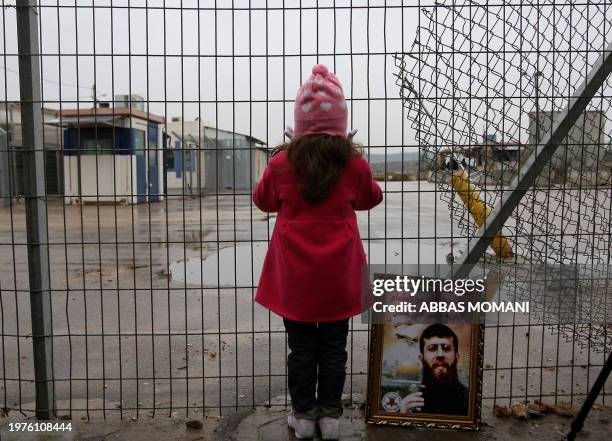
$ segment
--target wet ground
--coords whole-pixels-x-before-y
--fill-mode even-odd
[[[152,419],[148,418],[104,421],[99,419],[72,422],[71,431],[48,433],[18,433],[10,431],[9,420],[0,421],[0,438],[6,441],[95,441],[101,440],[126,441],[165,441],[170,440],[193,441],[293,441],[297,439],[292,430],[287,427],[286,409],[259,407],[254,410],[222,418],[211,416],[187,420],[181,417]],[[402,440],[423,441],[480,441],[547,440],[562,441],[569,431],[572,419],[554,415],[522,421],[511,418],[498,418],[493,415],[490,407],[483,408],[483,424],[479,431],[457,431],[365,425],[361,409],[347,407],[341,420],[341,441],[398,441]],[[577,440],[607,441],[612,433],[612,408],[597,406],[591,412]],[[320,435],[316,432],[314,441],[320,440]]]
[[[571,419],[550,415],[535,420],[521,421],[510,418],[503,419],[492,416],[490,407],[483,410],[483,425],[479,431],[457,431],[366,425],[361,410],[355,409],[347,409],[341,421],[341,441],[398,441],[402,440],[423,441],[476,441],[545,440],[562,440],[570,429]],[[287,441],[296,439],[292,430],[287,427],[286,411],[258,409],[240,423],[232,438],[236,441]],[[592,413],[578,439],[585,439],[603,441],[608,439],[612,433],[611,416],[612,418],[612,408],[600,408]],[[313,439],[320,440],[319,433]]]
[[[275,218],[254,208],[247,193],[184,199],[174,198],[148,205],[128,206],[101,205],[65,206],[59,200],[48,203],[51,285],[53,290],[54,372],[59,414],[75,418],[101,418],[200,417],[206,413],[241,414],[285,392],[285,338],[281,320],[253,302],[255,287]],[[579,400],[593,382],[603,361],[603,354],[541,327],[530,327],[520,320],[487,330],[485,344],[484,397],[557,396],[564,401]],[[453,246],[455,253],[462,244],[451,227],[447,206],[440,202],[433,185],[425,182],[389,182],[385,203],[368,213],[359,213],[359,227],[371,263],[443,263]],[[0,271],[2,350],[0,354],[0,402],[5,402],[9,416],[31,413],[34,397],[24,203],[0,211]],[[356,402],[363,401],[367,367],[367,326],[355,319],[350,337],[347,393]]]

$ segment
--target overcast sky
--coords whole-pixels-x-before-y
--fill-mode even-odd
[[[253,135],[271,145],[282,142],[284,125],[293,125],[293,103],[298,87],[308,76],[314,63],[326,63],[338,75],[349,103],[349,126],[359,129],[357,140],[365,144],[395,146],[415,144],[414,133],[399,100],[394,53],[410,51],[418,24],[426,20],[417,0],[362,1],[358,0],[220,0],[112,1],[94,1],[79,1],[76,9],[73,1],[41,1],[41,51],[43,55],[43,97],[47,107],[59,108],[60,93],[64,108],[76,108],[76,99],[91,100],[91,86],[96,83],[98,100],[107,100],[118,94],[136,94],[144,97],[151,112],[169,118],[182,115],[187,120],[198,117],[220,128]],[[3,8],[2,36],[6,47],[1,65],[6,65],[6,88],[2,87],[3,99],[18,100],[18,73],[15,9]],[[491,30],[502,39],[508,31],[498,23],[502,9],[491,7],[489,23],[484,16],[474,16],[475,21],[498,27]],[[555,5],[560,25],[567,20],[567,9]],[[588,18],[596,26],[602,26],[596,7]],[[607,4],[599,13],[608,23],[611,8]],[[478,29],[464,29],[460,31],[478,40]],[[584,15],[581,11],[573,22],[579,27],[584,25]],[[525,23],[539,18],[525,11]],[[507,10],[509,23],[516,8]],[[431,6],[434,2],[422,0],[420,6]],[[440,21],[456,23],[451,16]],[[516,83],[522,66],[516,66]],[[91,103],[80,103],[81,108],[91,107]],[[520,88],[532,93],[527,84]],[[591,38],[597,45],[596,35],[592,32]],[[449,41],[458,39],[447,34]],[[502,88],[501,93],[512,93]]]
[[[374,144],[402,145],[402,110],[394,75],[396,68],[391,53],[408,49],[414,40],[418,9],[411,7],[397,8],[401,1],[386,1],[387,8],[365,8],[366,1],[319,1],[318,11],[315,1],[251,1],[251,11],[248,1],[233,1],[234,9],[214,9],[214,1],[167,1],[165,10],[161,1],[140,1],[131,1],[129,11],[126,1],[114,1],[112,11],[109,2],[95,2],[96,8],[84,7],[92,2],[80,1],[75,13],[74,2],[43,1],[41,17],[44,88],[44,100],[53,101],[61,100],[91,100],[91,86],[95,81],[99,99],[108,99],[117,94],[138,94],[149,100],[150,112],[169,117],[184,115],[185,119],[201,118],[222,128],[252,135],[271,144],[281,142],[284,125],[293,125],[293,101],[300,84],[306,79],[314,63],[323,63],[336,72],[343,85],[346,97],[352,100],[349,125],[359,129],[359,141]],[[8,99],[18,99],[17,57],[6,56]],[[7,54],[16,54],[15,23],[15,9],[7,9],[5,15]],[[217,1],[218,8],[231,8],[232,1]],[[387,131],[381,119],[387,106]],[[62,107],[76,107],[76,103],[65,103]],[[386,2],[370,2],[370,6],[382,5]],[[49,102],[47,107],[60,107]]]

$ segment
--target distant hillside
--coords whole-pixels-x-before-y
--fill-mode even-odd
[[[382,154],[371,154],[369,160],[373,173],[389,173],[387,174],[406,172],[417,171],[419,168],[418,160],[420,155],[415,151],[402,154],[403,153],[391,153],[386,155]],[[420,169],[423,171],[427,169],[427,164],[421,163]],[[403,160],[403,167],[402,164],[402,158]]]
[[[417,150],[409,152],[404,152],[402,157],[402,153],[389,153],[386,155],[383,153],[370,153],[369,160],[370,164],[381,163],[385,163],[385,157],[387,162],[396,162],[400,163],[402,160],[407,161],[415,161],[419,159],[419,155]]]

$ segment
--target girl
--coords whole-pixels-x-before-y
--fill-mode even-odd
[[[288,382],[292,405],[287,421],[298,439],[313,437],[317,419],[323,439],[337,439],[339,435],[339,418],[342,413],[342,395],[347,357],[346,346],[349,318],[362,312],[361,297],[361,276],[366,259],[357,224],[355,210],[368,210],[379,204],[383,197],[379,185],[372,179],[371,168],[351,139],[355,132],[347,133],[347,108],[340,82],[323,64],[313,66],[311,76],[298,91],[295,104],[295,133],[288,128],[289,143],[277,148],[253,194],[253,202],[264,212],[279,212],[264,263],[255,301],[282,316],[287,333],[290,352],[288,359]]]

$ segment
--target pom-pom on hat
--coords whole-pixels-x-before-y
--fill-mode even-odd
[[[311,77],[299,88],[295,103],[295,129],[293,133],[295,137],[311,134],[325,134],[333,136],[347,136],[347,106],[341,85],[337,77],[322,64],[318,64],[313,67]]]

